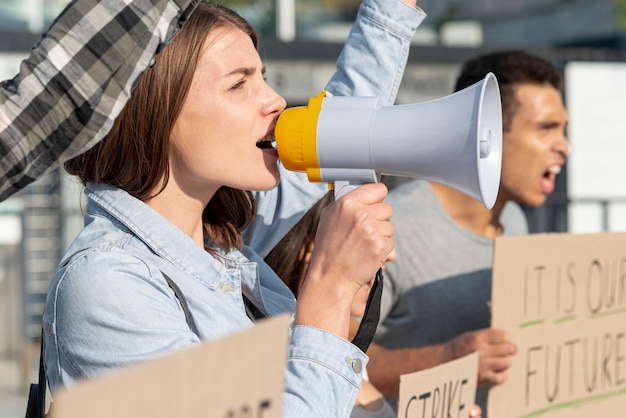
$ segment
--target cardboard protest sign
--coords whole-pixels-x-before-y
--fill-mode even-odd
[[[398,409],[398,418],[413,418],[458,417],[467,418],[475,400],[477,384],[478,364],[478,354],[476,352],[460,358],[429,369],[401,376],[400,383]]]
[[[504,237],[495,239],[492,299],[492,326],[508,330],[511,339],[518,347],[507,382],[492,389],[489,394],[488,416],[496,418],[537,417],[604,417],[623,417],[626,413],[626,234],[604,233],[600,234],[540,234],[521,237]]]
[[[210,417],[221,418],[253,417],[276,418],[282,417],[282,402],[284,386],[289,316],[283,315],[259,322],[257,326],[217,341],[207,342],[192,348],[158,359],[131,367],[101,378],[83,382],[67,390],[55,392],[51,410],[51,418],[134,418],[139,417],[162,418]]]

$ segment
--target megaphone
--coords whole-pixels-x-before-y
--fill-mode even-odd
[[[421,178],[449,186],[479,201],[488,209],[492,208],[496,199],[500,180],[502,137],[502,115],[499,89],[495,75],[489,72],[484,79],[456,93],[437,99],[417,104],[381,106],[378,97],[356,97],[334,96],[324,91],[309,100],[308,105],[286,109],[279,116],[275,130],[276,147],[282,163],[288,170],[306,172],[311,182],[327,182],[334,185],[336,196],[341,195],[344,187],[349,189],[368,182],[379,182],[382,175]]]

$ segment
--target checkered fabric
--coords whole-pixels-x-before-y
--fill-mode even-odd
[[[133,87],[158,51],[173,38],[200,0],[74,0],[63,11],[33,48],[28,58],[21,63],[19,74],[14,78],[0,83],[0,202],[36,179],[49,169],[57,166],[62,162],[87,150],[105,136],[111,128],[114,120],[128,100]]]

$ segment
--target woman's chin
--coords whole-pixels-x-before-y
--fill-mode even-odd
[[[277,169],[276,171],[272,173],[273,175],[272,177],[268,177],[261,182],[256,185],[256,187],[252,188],[251,189],[251,190],[260,191],[268,191],[273,189],[276,188],[279,183],[280,179],[280,175]]]

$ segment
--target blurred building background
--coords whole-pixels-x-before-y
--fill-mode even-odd
[[[417,0],[428,16],[414,37],[408,65],[396,103],[415,103],[442,97],[452,92],[456,74],[465,59],[490,50],[515,47],[527,49],[548,59],[564,69],[568,83],[564,93],[571,120],[568,134],[574,146],[566,170],[558,176],[557,188],[544,207],[526,210],[532,232],[571,232],[626,231],[626,189],[619,180],[623,175],[619,157],[626,155],[624,110],[626,98],[626,0],[476,0],[471,2],[458,0]],[[19,377],[25,383],[29,378],[32,350],[41,334],[40,317],[49,280],[61,255],[82,225],[80,187],[57,170],[0,205],[0,359],[22,361]],[[335,62],[360,4],[358,0],[223,0],[252,23],[262,35],[261,55],[267,65],[268,82],[293,105],[305,104],[308,98],[321,90],[334,71]],[[66,6],[68,0],[0,0],[0,80],[14,77],[22,60],[57,14]],[[2,396],[0,392],[0,415],[9,417],[2,412]]]

